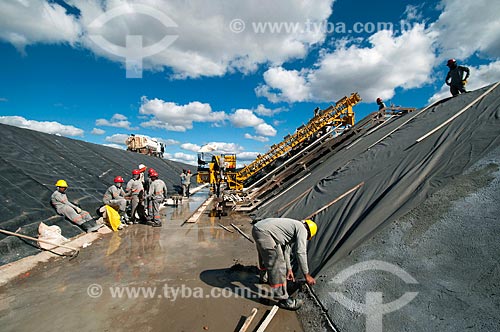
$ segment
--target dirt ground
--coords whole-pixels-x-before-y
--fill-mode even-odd
[[[200,192],[179,207],[167,207],[163,228],[154,228],[143,225],[132,225],[121,231],[103,236],[81,251],[76,259],[58,258],[39,265],[0,288],[0,325],[2,331],[123,331],[135,330],[146,331],[238,331],[245,319],[254,307],[259,310],[248,331],[255,331],[257,325],[271,308],[272,302],[256,298],[258,277],[255,273],[256,257],[254,245],[237,233],[231,233],[219,227],[218,223],[240,225],[242,230],[250,234],[249,218],[236,215],[232,215],[219,219],[204,213],[197,224],[182,224],[189,216],[206,198],[206,193]],[[266,331],[304,331],[295,313],[279,309]],[[242,288],[251,290],[245,293]]]

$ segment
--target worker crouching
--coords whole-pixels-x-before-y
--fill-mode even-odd
[[[291,299],[288,294],[286,284],[287,280],[295,281],[290,261],[291,247],[295,244],[297,260],[308,284],[315,285],[315,280],[309,273],[307,258],[307,240],[309,240],[316,234],[317,226],[312,220],[301,221],[287,218],[267,218],[258,222],[253,226],[252,235],[255,241],[259,257],[259,269],[261,272],[261,282],[266,282],[266,274],[273,293],[274,299],[278,301],[278,305],[282,308],[290,310],[296,310],[301,307],[302,301],[295,299]]]
[[[69,186],[65,180],[58,180],[55,185],[58,189],[51,195],[51,205],[55,208],[57,213],[64,216],[72,222],[77,225],[85,231],[90,232],[98,230],[102,225],[98,225],[92,216],[88,212],[83,210],[79,207],[69,201],[65,192]]]

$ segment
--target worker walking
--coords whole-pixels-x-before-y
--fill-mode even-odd
[[[159,177],[157,171],[150,173],[151,182],[149,187],[148,198],[148,202],[149,218],[152,219],[152,227],[162,227],[160,212],[160,207],[161,203],[167,199],[167,189],[166,185],[163,180],[157,178]]]
[[[300,267],[305,277],[306,281],[309,285],[315,285],[315,280],[309,273],[307,258],[307,240],[309,240],[317,233],[317,225],[311,220],[307,220],[301,221],[288,218],[268,218],[257,222],[252,229],[252,235],[255,241],[259,257],[259,269],[261,272],[261,282],[266,282],[266,274],[273,293],[274,299],[278,301],[278,305],[282,308],[290,310],[296,310],[301,307],[302,301],[295,299],[291,299],[287,293],[286,280],[295,280],[290,261],[290,255],[292,250],[292,246],[297,249],[295,253]]]
[[[470,71],[468,67],[462,66],[457,65],[457,61],[454,59],[448,59],[447,66],[449,67],[449,71],[446,77],[445,82],[450,87],[450,91],[452,96],[456,96],[460,93],[465,93],[466,91],[465,86],[470,75]]]
[[[136,212],[139,216],[140,220],[145,220],[144,201],[144,189],[142,181],[140,179],[141,171],[135,168],[132,172],[132,179],[127,183],[126,190],[126,195],[131,197],[131,213],[129,223],[138,223],[139,220],[136,218]]]
[[[123,177],[117,175],[114,179],[114,184],[108,188],[103,196],[103,203],[110,206],[119,212],[121,219],[122,224],[124,224],[128,221],[128,217],[126,215],[126,211],[127,201],[125,198],[125,193],[122,187],[124,182]]]
[[[87,232],[97,231],[102,225],[97,225],[95,221],[88,212],[83,210],[79,207],[69,201],[67,197],[66,192],[68,185],[65,180],[58,180],[55,185],[58,189],[51,195],[51,202],[52,206],[56,209],[57,213],[64,216]]]
[[[386,108],[386,106],[382,99],[382,97],[381,99],[380,97],[376,99],[376,102],[379,107],[379,110],[381,110],[385,108]]]

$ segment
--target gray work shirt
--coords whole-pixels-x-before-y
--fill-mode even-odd
[[[287,268],[290,268],[290,257],[291,247],[295,244],[297,258],[301,269],[304,274],[309,274],[307,259],[307,244],[308,232],[302,221],[288,218],[267,218],[258,222],[253,226],[261,231],[269,234],[276,242],[285,247],[285,252],[284,254]]]
[[[115,185],[113,185],[109,187],[103,196],[103,203],[105,204],[109,204],[111,200],[119,198],[124,198],[125,194],[125,193],[121,187],[119,188]]]
[[[149,193],[148,193],[151,198],[158,199],[166,199],[167,197],[167,188],[163,180],[159,179],[155,179],[157,180],[152,181],[149,188]]]
[[[135,195],[136,196],[140,194],[140,192],[144,190],[143,183],[138,179],[132,179],[127,183],[126,190],[127,194],[133,196]]]
[[[59,214],[63,214],[63,209],[65,206],[69,206],[74,209],[76,210],[77,206],[71,203],[68,199],[66,193],[62,193],[58,190],[57,190],[52,194],[51,199],[51,203]]]

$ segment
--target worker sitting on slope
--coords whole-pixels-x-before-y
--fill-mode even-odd
[[[126,211],[127,201],[125,198],[125,193],[122,187],[124,182],[123,177],[117,175],[114,179],[114,184],[108,188],[103,196],[103,203],[110,206],[114,209],[117,210],[120,215],[121,224],[126,225],[128,218],[125,213]]]
[[[315,280],[309,273],[307,258],[307,240],[309,240],[316,234],[317,226],[312,220],[301,221],[287,218],[268,218],[257,222],[253,227],[252,231],[252,235],[255,240],[259,258],[259,268],[261,272],[261,282],[266,282],[265,277],[266,273],[273,292],[274,299],[278,301],[278,305],[282,308],[290,310],[296,310],[301,307],[302,301],[295,299],[291,299],[287,293],[286,282],[288,280],[294,281],[294,275],[291,267],[290,256],[292,249],[292,245],[295,245],[298,262],[308,284],[315,285]]]
[[[64,216],[87,232],[97,231],[102,225],[98,225],[88,212],[83,210],[79,207],[69,201],[65,192],[68,186],[66,180],[58,180],[55,185],[58,189],[52,194],[51,198],[51,202],[52,206],[56,209],[57,213]]]

